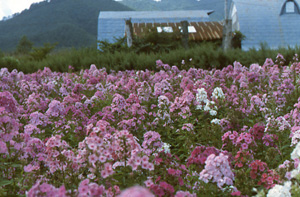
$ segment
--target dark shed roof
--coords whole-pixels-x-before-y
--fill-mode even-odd
[[[188,26],[190,27],[189,35],[189,39],[191,40],[198,41],[205,41],[221,39],[222,38],[223,26],[221,22],[188,22]],[[173,32],[179,32],[181,28],[181,23],[133,23],[133,33],[138,36],[139,36],[143,35],[146,31],[150,31],[153,29],[157,29],[157,27],[171,27]]]

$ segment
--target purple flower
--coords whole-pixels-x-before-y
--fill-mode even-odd
[[[8,153],[8,149],[7,148],[6,143],[0,140],[0,153],[4,153],[4,154]]]
[[[0,92],[0,99],[1,107],[4,107],[6,111],[10,113],[17,114],[19,110],[18,107],[19,107],[17,102],[14,97],[11,93],[7,91],[2,91],[4,92]]]
[[[56,100],[53,100],[49,105],[49,107],[47,111],[46,112],[47,115],[50,116],[58,117],[60,114],[61,116],[64,110],[64,108],[63,104]]]

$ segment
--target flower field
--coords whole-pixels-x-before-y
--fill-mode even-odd
[[[72,66],[67,73],[52,72],[49,68],[30,74],[24,74],[14,69],[11,73],[5,68],[0,69],[0,196],[174,196],[178,197],[211,196],[285,196],[300,195],[300,95],[299,91],[300,77],[300,65],[296,55],[293,63],[286,63],[280,53],[275,60],[267,59],[263,65],[253,64],[248,68],[237,62],[222,69],[206,70],[191,68],[182,71],[159,60],[156,63],[159,71],[113,71],[109,73],[104,69],[98,69],[94,64],[88,69],[72,73]]]

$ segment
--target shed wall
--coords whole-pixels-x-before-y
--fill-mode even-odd
[[[251,48],[259,49],[261,46],[261,44],[267,44],[268,47],[273,48],[286,47],[290,46],[293,47],[300,44],[300,26],[296,24],[300,24],[300,14],[292,13],[294,14],[285,14],[281,15],[281,11],[284,4],[286,0],[251,0],[251,2],[246,0],[233,0],[232,6],[235,5],[237,9],[237,13],[239,22],[240,30],[247,38],[242,42],[242,49],[247,50]],[[299,0],[295,1],[300,5],[299,4]]]

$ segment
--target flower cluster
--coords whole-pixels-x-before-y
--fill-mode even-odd
[[[206,70],[197,68],[180,69],[176,66],[170,66],[159,60],[156,63],[159,71],[142,70],[111,71],[91,65],[89,69],[73,72],[71,65],[68,73],[52,72],[48,67],[28,75],[16,70],[0,69],[0,171],[1,177],[0,195],[7,196],[51,196],[125,196],[129,195],[158,196],[191,196],[226,195],[251,196],[256,187],[271,197],[275,193],[297,195],[300,170],[300,105],[299,84],[300,64],[296,56],[292,65],[287,65],[280,54],[275,62],[268,58],[263,65],[253,64],[248,67],[236,62],[223,68]]]
[[[208,98],[208,96],[206,90],[203,88],[199,89],[197,89],[196,100],[198,102],[197,109],[202,110],[206,112],[209,112],[210,115],[213,116],[217,115],[217,109],[218,109],[215,105],[215,101],[210,101]],[[217,88],[216,87],[212,95],[212,98],[216,99],[220,98],[224,98],[224,94],[222,90],[223,89]]]
[[[217,183],[218,187],[222,188],[223,185],[233,185],[234,175],[231,169],[230,164],[228,160],[228,156],[227,156],[220,152],[219,156],[212,154],[207,158],[205,162],[205,166],[204,170],[201,171],[199,179],[207,183],[208,181],[213,180],[211,181]]]
[[[201,171],[204,167],[204,165],[207,159],[207,157],[213,154],[216,156],[218,156],[220,152],[220,151],[215,148],[215,147],[197,146],[191,153],[190,157],[187,160],[187,166],[189,166],[193,164],[196,164],[197,167],[200,167]]]
[[[290,188],[291,190],[291,182],[285,182],[284,185],[276,185],[271,189],[268,191],[267,196],[268,197],[280,197],[282,196],[287,197],[291,197]]]

